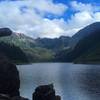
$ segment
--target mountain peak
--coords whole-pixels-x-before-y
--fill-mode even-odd
[[[70,42],[70,45],[73,47],[82,39],[86,37],[96,31],[100,30],[100,22],[96,22],[94,23],[93,23],[87,26],[79,31],[74,35],[73,34],[72,38]]]

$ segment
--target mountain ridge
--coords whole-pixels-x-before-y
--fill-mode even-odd
[[[100,22],[96,22],[91,24],[87,26],[86,26],[73,35],[70,41],[70,44],[72,48],[75,47],[76,44],[82,39],[86,37],[95,31],[99,29],[100,29]]]
[[[46,60],[46,62],[50,61],[61,62],[65,61],[63,62],[71,61],[69,62],[76,61],[74,62],[79,61],[78,57],[76,51],[77,53],[77,51],[82,53],[83,54],[81,51],[81,47],[82,48],[85,46],[83,45],[83,47],[78,44],[81,44],[82,46],[82,42],[81,41],[83,41],[83,44],[84,42],[85,41],[87,40],[85,39],[91,37],[91,33],[92,35],[93,33],[95,38],[95,33],[100,31],[100,22],[96,22],[96,23],[91,24],[82,29],[74,35],[71,37],[66,36],[62,36],[58,38],[50,39],[52,38],[40,38],[34,39],[23,34],[19,33],[14,33],[13,31],[13,34],[11,36],[5,37],[0,38],[0,42],[2,42],[17,46],[26,54],[29,61],[32,62],[45,62]],[[76,58],[75,59],[71,57],[74,57],[76,54]],[[93,40],[95,43],[96,44],[92,44],[94,45],[98,44]],[[80,59],[84,56],[80,55],[81,58]],[[84,44],[86,44],[88,44],[88,40],[87,43]],[[91,43],[88,45],[92,45]],[[79,49],[77,49],[78,47]],[[88,53],[87,55],[89,55]],[[86,49],[87,51],[87,48]],[[85,52],[85,49],[84,50]],[[92,56],[92,53],[91,54]]]
[[[98,63],[96,62],[100,63],[100,53],[99,55],[100,47],[100,22],[96,24],[98,24],[99,25],[92,24],[84,28],[87,28],[80,31],[82,31],[82,32],[88,28],[94,31],[90,31],[91,32],[86,35],[88,36],[81,37],[83,38],[79,40],[75,47],[68,52],[69,51],[62,52],[61,54],[61,51],[59,56],[59,54],[57,55],[59,58],[59,60],[63,60],[64,62],[68,62],[83,63],[96,63],[94,62]],[[92,28],[94,27],[97,26],[97,28],[95,29]],[[79,34],[81,33],[76,33],[76,35]],[[88,31],[90,30],[86,30]]]

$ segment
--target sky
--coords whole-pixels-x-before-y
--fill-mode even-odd
[[[90,24],[96,22],[100,22],[100,0],[0,0],[0,28],[5,27],[7,27],[11,29],[12,31],[25,34],[26,35],[35,38],[41,37],[54,38],[61,36],[71,36],[73,35],[81,29]]]

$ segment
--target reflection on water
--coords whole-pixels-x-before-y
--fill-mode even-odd
[[[95,66],[93,67],[89,67],[84,70],[83,73],[80,74],[78,78],[79,78],[78,82],[79,80],[79,85],[82,90],[83,92],[84,90],[84,93],[88,94],[89,97],[90,95],[91,100],[100,100],[100,67]]]
[[[26,65],[22,65],[18,66],[19,72],[20,70],[21,84],[21,95],[25,96],[26,97],[31,98],[35,88],[39,85],[43,84],[47,84],[54,83],[55,88],[57,92],[57,94],[61,95],[62,99],[63,100],[100,100],[100,65],[84,65],[80,64],[62,63],[36,63],[38,64]]]

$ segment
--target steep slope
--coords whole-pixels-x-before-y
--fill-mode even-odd
[[[4,41],[2,42],[13,44],[22,48],[29,48],[33,46],[33,48],[35,44],[35,40],[23,34],[15,33],[14,33],[10,36],[0,38],[0,41]]]
[[[11,61],[15,63],[23,63],[28,62],[28,61],[25,54],[23,52],[19,47],[13,45],[7,44],[9,43],[0,42],[0,59],[9,59]],[[1,40],[4,36],[10,36],[13,32],[8,28],[0,28],[0,36]]]
[[[4,58],[5,57],[14,63],[28,63],[28,60],[25,54],[19,47],[12,45],[2,42],[0,44],[0,57],[2,58],[3,57]]]
[[[82,45],[84,45],[83,48],[84,51],[82,53],[78,58],[74,60],[74,62],[79,63],[90,63],[88,62],[95,63],[100,63],[100,31],[96,31],[95,33],[89,36],[81,41],[80,42],[77,46],[81,48],[82,48]],[[86,50],[87,51],[84,50],[85,48]]]
[[[99,53],[100,49],[100,27],[98,30],[90,32],[92,33],[86,37],[85,37],[77,43],[77,44],[74,49],[75,50],[71,50],[73,51],[69,53],[68,52],[66,60],[69,61],[81,62],[85,63],[90,62],[100,62],[100,51]]]
[[[92,62],[100,62],[100,52],[99,54],[100,48],[100,23],[98,22],[99,23],[95,23],[90,25],[86,27],[84,28],[86,29],[81,30],[72,37],[72,38],[75,43],[74,42],[75,47],[73,48],[67,48],[66,50],[62,50],[55,55],[57,61],[70,62],[78,62],[82,63],[83,61],[83,63]]]
[[[94,23],[90,25],[89,25],[82,29],[74,35],[72,37],[70,41],[70,44],[69,44],[73,49],[75,47],[78,42],[82,39],[86,37],[92,33],[96,32],[95,31],[100,29],[100,22],[95,22],[97,23]]]
[[[35,39],[29,37],[23,34],[15,33],[11,35],[12,36],[4,37],[0,38],[0,42],[3,42],[7,44],[13,45],[18,47],[25,53],[27,57],[30,62],[36,62],[47,61],[51,61],[49,60],[53,59],[53,53],[49,50],[45,48],[39,47],[38,46],[35,40]]]

